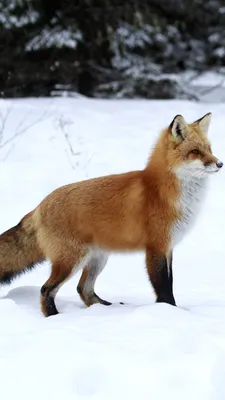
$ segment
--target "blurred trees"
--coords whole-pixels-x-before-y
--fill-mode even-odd
[[[190,71],[202,71],[212,68],[222,68],[225,61],[225,0],[119,0],[1,0],[0,7],[0,97],[33,96],[47,96],[61,93],[66,90],[71,93],[77,91],[87,96],[108,97],[136,97],[159,98],[186,97],[190,96],[178,82],[175,75]]]

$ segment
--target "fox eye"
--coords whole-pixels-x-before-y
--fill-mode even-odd
[[[192,154],[199,155],[200,153],[201,152],[197,149],[195,149],[191,151]]]

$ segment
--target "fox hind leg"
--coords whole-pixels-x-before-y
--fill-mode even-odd
[[[106,252],[94,250],[90,260],[88,264],[84,269],[77,287],[77,290],[80,296],[83,301],[88,307],[94,304],[99,303],[107,306],[113,304],[102,299],[95,293],[94,288],[95,283],[98,276],[104,268],[107,262],[108,258],[108,254]]]
[[[72,271],[72,266],[68,267],[68,266],[65,267],[64,263],[60,262],[56,262],[52,264],[52,271],[50,277],[42,287],[41,290],[41,305],[42,311],[43,313],[46,317],[58,314],[57,308],[56,308],[54,299],[61,285],[67,280],[70,275]]]
[[[42,287],[41,290],[41,306],[43,314],[47,317],[58,314],[58,311],[55,305],[55,301],[54,300],[57,293],[60,288],[73,274],[75,272],[81,268],[87,263],[90,258],[90,254],[86,253],[88,254],[83,254],[79,256],[77,254],[76,260],[72,260],[60,261],[58,260],[52,263],[52,271],[50,277]]]

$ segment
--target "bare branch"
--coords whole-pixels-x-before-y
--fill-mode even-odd
[[[219,83],[215,85],[200,92],[200,95],[204,95],[210,93],[219,88],[222,87],[225,81],[225,78],[223,78]]]
[[[3,133],[5,129],[6,123],[10,113],[11,112],[13,107],[12,108],[12,104],[10,108],[9,106],[8,109],[7,109],[5,114],[4,115],[2,111],[0,111],[0,121],[1,125],[0,130],[0,142],[2,142],[3,138]]]
[[[27,118],[29,114],[30,113],[26,113],[24,116],[19,122],[17,126],[15,131],[17,132],[21,130],[20,129],[24,124],[27,119]]]
[[[84,169],[86,169],[88,165],[89,165],[93,158],[95,154],[94,152],[87,162],[84,167]]]
[[[68,133],[66,133],[64,129],[63,127],[62,132],[64,136],[70,151],[71,155],[74,156],[79,154],[80,153],[75,153],[73,149],[72,145],[70,141]]]
[[[80,152],[75,152],[72,145],[68,132],[66,130],[66,126],[71,123],[71,122],[67,120],[61,115],[57,120],[58,126],[60,129],[63,135],[68,147],[70,154],[72,157],[73,158],[80,155]],[[70,162],[72,169],[75,169],[75,166],[68,155],[69,154],[67,154],[69,162]],[[77,166],[77,163],[76,164]]]
[[[25,126],[23,126],[25,121],[26,121],[28,114],[26,114],[24,118],[20,121],[16,129],[16,131],[12,137],[6,140],[2,143],[0,145],[0,149],[4,147],[9,143],[10,143],[15,140],[18,136],[20,136],[25,132],[42,121],[43,120],[44,120],[48,113],[49,106],[48,106],[41,115],[40,117],[33,121],[29,124]],[[10,113],[8,113],[7,118],[9,114]]]
[[[3,158],[2,161],[6,161],[10,153],[11,153],[15,146],[15,144],[12,144],[10,148]]]
[[[190,76],[186,79],[184,79],[184,83],[187,84],[185,83],[190,83],[192,82],[197,78],[201,77],[203,74],[202,72],[194,72],[192,76]]]
[[[189,86],[188,88],[181,80],[180,85],[180,86],[185,94],[188,95],[189,99],[189,100],[193,100],[197,102],[200,101],[200,97],[195,93],[194,94],[193,88],[192,90]]]
[[[84,167],[84,169],[86,172],[86,177],[87,175],[87,168],[90,163],[92,160],[95,154],[94,152],[92,155],[88,160]]]

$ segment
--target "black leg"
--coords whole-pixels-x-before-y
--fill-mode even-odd
[[[146,255],[146,261],[147,269],[150,280],[152,284],[157,297],[157,302],[164,302],[175,306],[176,305],[173,293],[172,285],[173,281],[172,272],[172,256],[168,261],[166,255],[160,255],[152,253],[150,250],[147,250]]]
[[[58,314],[58,310],[56,308],[54,300],[55,295],[54,292],[54,288],[55,290],[57,286],[51,286],[43,285],[41,289],[41,300],[42,310],[44,314],[46,317],[51,316]]]
[[[172,251],[171,251],[167,258],[167,263],[168,269],[169,281],[172,294],[173,292],[173,272],[172,267],[173,259],[173,255]]]

